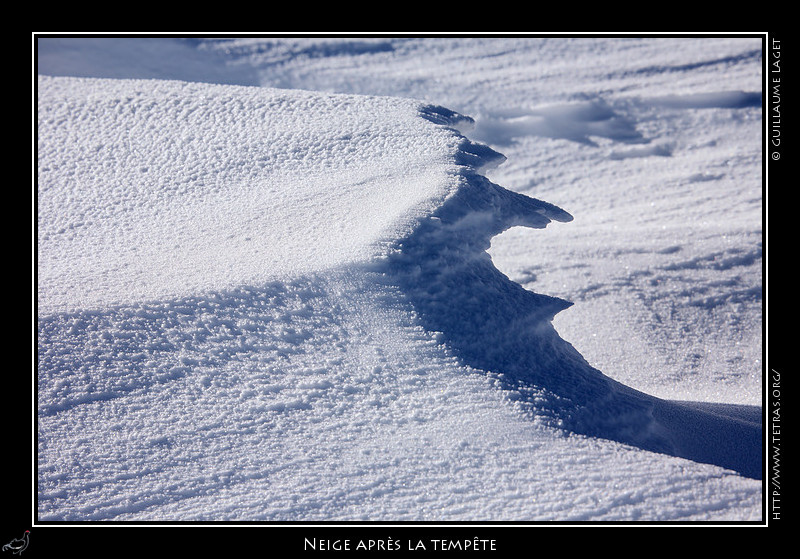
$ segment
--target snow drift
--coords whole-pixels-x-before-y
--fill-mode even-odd
[[[504,157],[460,134],[469,117],[413,100],[162,81],[38,78],[38,513],[40,520],[300,520],[315,519],[398,520],[579,518],[638,517],[656,505],[660,517],[685,517],[673,494],[708,490],[709,483],[726,483],[745,500],[758,501],[758,487],[729,471],[760,478],[760,420],[735,409],[664,401],[622,386],[590,366],[552,327],[552,317],[570,303],[526,290],[496,270],[487,252],[492,237],[514,226],[540,228],[572,217],[557,206],[505,190],[480,173]],[[564,463],[573,444],[600,444],[615,461],[614,487],[622,489],[609,509],[585,502],[588,479],[544,488],[536,470]],[[672,484],[670,499],[633,478],[677,475],[687,484]],[[588,492],[594,499],[608,489],[609,478]],[[714,469],[684,459],[726,468],[722,479]],[[573,496],[568,512],[558,506]]]
[[[462,137],[408,115],[418,108],[412,103],[376,97],[361,99],[252,88],[233,89],[184,83],[39,79],[38,218],[40,310],[50,311],[191,294],[197,291],[260,283],[276,277],[321,270],[374,257],[382,239],[387,243],[410,231],[414,217],[434,208],[450,189],[447,167]]]

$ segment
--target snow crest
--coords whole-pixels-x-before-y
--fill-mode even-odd
[[[152,519],[230,519],[435,518],[447,504],[458,518],[516,515],[515,503],[486,470],[494,445],[486,430],[515,436],[542,428],[590,436],[759,475],[758,425],[737,412],[662,401],[619,385],[592,367],[552,327],[552,317],[571,303],[526,290],[496,270],[487,251],[493,237],[514,226],[541,228],[573,217],[554,205],[506,190],[480,174],[504,157],[460,134],[472,120],[449,110],[406,100],[163,82],[39,78],[38,351],[38,512],[43,520]],[[530,482],[531,464],[524,459],[535,447],[525,446],[510,486]],[[458,487],[471,487],[453,507]]]
[[[309,92],[151,80],[117,80],[38,77],[38,303],[41,311],[96,307],[256,284],[289,275],[307,273],[372,258],[381,251],[380,245],[410,230],[416,216],[430,210],[449,192],[448,167],[461,135],[417,116],[421,110],[434,119],[434,110],[421,108],[418,102],[387,98],[313,94]],[[463,119],[442,111],[454,124]]]

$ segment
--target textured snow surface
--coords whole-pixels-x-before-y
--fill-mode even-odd
[[[379,240],[391,240],[409,230],[411,220],[426,206],[430,208],[449,191],[448,170],[461,137],[418,116],[427,109],[414,102],[375,97],[322,96],[290,91],[156,81],[93,81],[40,77],[38,85],[38,238],[40,310],[57,310],[188,294],[207,289],[261,283],[275,277],[324,269],[376,255]]]
[[[253,520],[292,521],[761,520],[761,417],[757,362],[760,346],[760,161],[747,136],[760,130],[760,91],[751,78],[758,42],[705,42],[708,64],[692,62],[697,42],[570,41],[572,59],[545,57],[558,51],[550,41],[478,40],[270,40],[127,42],[54,39],[41,47],[39,73],[53,75],[38,78],[37,305],[37,516],[38,520]],[[568,88],[601,84],[627,96],[577,94]],[[177,51],[215,64],[182,66],[188,74],[177,76]],[[701,85],[704,69],[725,65],[711,92]],[[721,350],[730,370],[720,372],[709,351],[696,355],[702,345]],[[580,68],[582,80],[564,79],[558,62]],[[146,66],[161,44],[174,58]],[[460,60],[472,73],[443,73]],[[481,96],[476,79],[502,94]],[[678,74],[682,91],[665,87]],[[659,188],[641,188],[643,176]]]

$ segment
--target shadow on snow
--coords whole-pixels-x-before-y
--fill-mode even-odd
[[[442,333],[441,338],[465,364],[495,376],[535,419],[570,432],[613,440],[647,450],[720,466],[760,480],[762,473],[761,407],[717,405],[663,400],[626,387],[591,367],[571,345],[559,337],[551,322],[554,315],[572,303],[528,291],[496,270],[487,252],[492,237],[513,226],[543,228],[551,221],[570,221],[571,216],[555,206],[503,189],[477,173],[464,176],[465,185],[409,237],[400,243],[399,252],[387,263],[387,275],[406,294],[426,329]]]

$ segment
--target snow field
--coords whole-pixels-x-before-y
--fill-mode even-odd
[[[761,167],[751,139],[760,137],[760,101],[753,71],[761,51],[748,41],[593,41],[240,39],[235,41],[51,43],[39,59],[41,73],[170,79],[143,80],[39,78],[38,307],[38,519],[43,520],[357,520],[568,520],[760,520],[762,498],[758,455],[760,385],[754,367],[760,354]],[[267,86],[243,87],[172,81],[179,74],[192,81]],[[152,56],[182,52],[189,65]]]
[[[350,272],[156,305],[142,305],[100,314],[82,313],[83,326],[70,325],[69,341],[82,349],[61,353],[64,370],[44,359],[40,368],[53,374],[40,382],[41,401],[56,401],[57,407],[40,409],[39,520],[198,520],[202,521],[405,520],[539,520],[648,519],[656,510],[661,519],[712,519],[725,514],[731,498],[744,505],[736,519],[753,519],[760,497],[756,486],[731,473],[720,477],[717,468],[639,451],[610,441],[565,435],[541,422],[525,420],[525,394],[499,390],[502,380],[464,366],[433,336],[418,326],[415,314],[377,278]],[[139,343],[128,334],[160,331]],[[44,337],[42,345],[58,356],[58,344]]]

